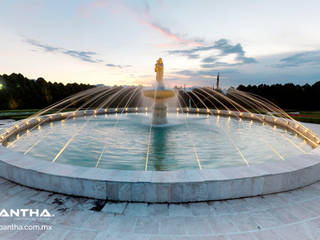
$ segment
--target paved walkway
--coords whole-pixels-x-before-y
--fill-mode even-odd
[[[160,240],[164,239],[181,240],[201,239],[206,240],[249,240],[253,239],[272,240],[281,239],[296,240],[320,240],[320,182],[294,191],[257,197],[222,201],[215,201],[185,204],[155,204],[133,203],[119,203],[100,201],[89,199],[72,197],[33,189],[21,186],[0,178],[0,209],[15,209],[19,208],[30,209],[46,209],[55,216],[51,218],[24,219],[20,218],[0,217],[0,226],[12,224],[30,225],[43,224],[52,226],[53,230],[41,231],[0,231],[0,239],[41,239],[45,240],[56,239],[98,240],[107,239],[132,239],[137,240],[141,239]],[[319,134],[320,125],[311,125],[307,125]]]
[[[73,197],[36,190],[20,186],[0,178],[0,208],[11,209],[23,208],[32,209],[46,209],[55,216],[49,219],[27,219],[4,217],[0,217],[0,225],[17,224],[45,224],[52,225],[53,230],[41,231],[0,231],[0,239],[78,239],[88,240],[93,239],[148,239],[152,240],[167,239],[214,239],[219,240],[230,239],[264,239],[268,240],[281,239],[299,240],[306,239],[320,239],[320,183],[316,183],[310,186],[290,192],[269,195],[262,197],[258,197],[221,201],[217,201],[183,204],[155,204],[133,203],[116,203]]]

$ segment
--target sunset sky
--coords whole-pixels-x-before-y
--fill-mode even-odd
[[[47,81],[67,83],[71,82],[112,85],[127,85],[136,84],[151,85],[155,80],[154,65],[157,58],[162,57],[164,62],[166,83],[171,86],[178,85],[196,86],[211,85],[217,73],[221,73],[221,83],[223,87],[236,86],[240,84],[281,83],[292,82],[298,84],[313,83],[320,80],[320,1],[272,0],[267,1],[231,0],[222,1],[208,0],[126,0],[54,0],[1,0],[0,29],[0,74],[21,73],[29,78],[44,77]]]

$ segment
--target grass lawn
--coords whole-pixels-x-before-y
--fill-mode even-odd
[[[43,109],[24,109],[20,110],[0,110],[0,119],[10,119],[19,120],[24,119],[38,112]],[[51,110],[46,113],[49,114],[56,112],[58,110]],[[75,110],[76,109],[64,109],[63,112]]]
[[[302,111],[298,113],[300,114],[288,114],[296,120],[303,122],[314,123],[320,124],[320,112],[312,112]]]
[[[41,110],[39,109],[25,109],[21,110],[0,110],[0,119],[11,119],[18,120],[26,118],[35,113]]]

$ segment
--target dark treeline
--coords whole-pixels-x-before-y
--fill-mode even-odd
[[[320,111],[320,81],[312,85],[306,84],[302,86],[290,83],[282,85],[280,84],[268,85],[262,84],[257,86],[253,85],[244,86],[242,85],[238,86],[237,90],[257,95],[270,101],[285,110],[315,110]],[[229,100],[231,99],[250,110],[254,110],[255,106],[249,103],[243,101],[239,95],[235,95],[231,88],[224,93],[218,90],[212,91],[212,89],[203,87],[204,88],[194,88],[190,92],[180,88],[179,95],[179,105],[184,107],[188,106],[191,107],[224,109],[226,108],[235,110],[234,105]]]
[[[53,83],[45,81],[43,78],[39,78],[36,80],[31,80],[25,77],[21,74],[12,73],[11,75],[0,75],[0,109],[41,109],[52,104],[57,102],[69,96],[81,91],[91,88],[96,86],[84,84],[80,84],[74,83],[65,85],[61,83]]]
[[[312,85],[307,84],[303,85],[295,85],[291,83],[285,84],[284,85],[280,84],[268,85],[263,84],[256,86],[252,85],[245,86],[241,85],[236,89],[243,91],[255,94],[265,98],[271,101],[280,107],[287,110],[320,110],[320,80]]]
[[[35,80],[31,80],[25,77],[21,74],[16,74],[14,73],[10,75],[0,75],[0,110],[31,109],[42,109],[79,92],[97,87],[93,85],[72,83],[72,84],[53,83],[45,81],[42,77]],[[80,107],[84,109],[91,108],[95,108],[100,106],[109,107],[131,107],[142,106],[141,95],[141,87],[131,87],[117,86],[111,87],[103,86],[96,89],[91,93],[84,97],[75,99],[59,106],[58,109],[68,105],[66,110]]]
[[[70,84],[54,83],[48,82],[41,78],[34,80],[27,79],[22,74],[13,74],[9,75],[0,75],[0,109],[4,110],[11,109],[41,109],[53,104],[74,94],[94,87],[93,85],[81,84],[74,83]],[[320,110],[320,81],[312,85],[307,84],[302,86],[298,85],[290,84],[261,85],[255,86],[250,85],[246,86],[241,85],[236,89],[258,95],[271,101],[285,110]],[[87,102],[86,107],[95,107],[103,105],[105,107],[139,107],[143,106],[143,100],[141,96],[142,87],[127,87],[120,86],[116,87],[108,87],[98,88],[96,93],[70,105],[70,108],[78,107]],[[190,90],[182,89],[176,89],[178,92],[179,106],[184,107],[213,108],[222,109],[226,108],[234,109],[234,107],[225,97],[232,99],[241,104],[240,99],[231,94],[232,91],[223,92],[218,90],[213,92],[212,88],[201,87]],[[104,96],[90,103],[90,99],[94,99],[94,96],[98,96],[99,92]],[[103,103],[110,98],[107,105]]]

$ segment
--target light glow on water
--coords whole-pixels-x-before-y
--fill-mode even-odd
[[[304,140],[281,128],[274,128],[268,124],[263,125],[259,122],[245,120],[241,121],[235,118],[206,115],[168,113],[168,124],[161,126],[153,126],[150,131],[151,114],[139,113],[128,113],[126,114],[117,114],[89,116],[85,118],[77,118],[64,121],[59,124],[43,124],[40,131],[33,130],[27,134],[21,133],[19,139],[12,148],[15,150],[40,159],[65,164],[113,169],[140,170],[166,170],[189,169],[202,169],[252,165],[272,161],[282,161],[299,154],[307,153],[312,149]]]

